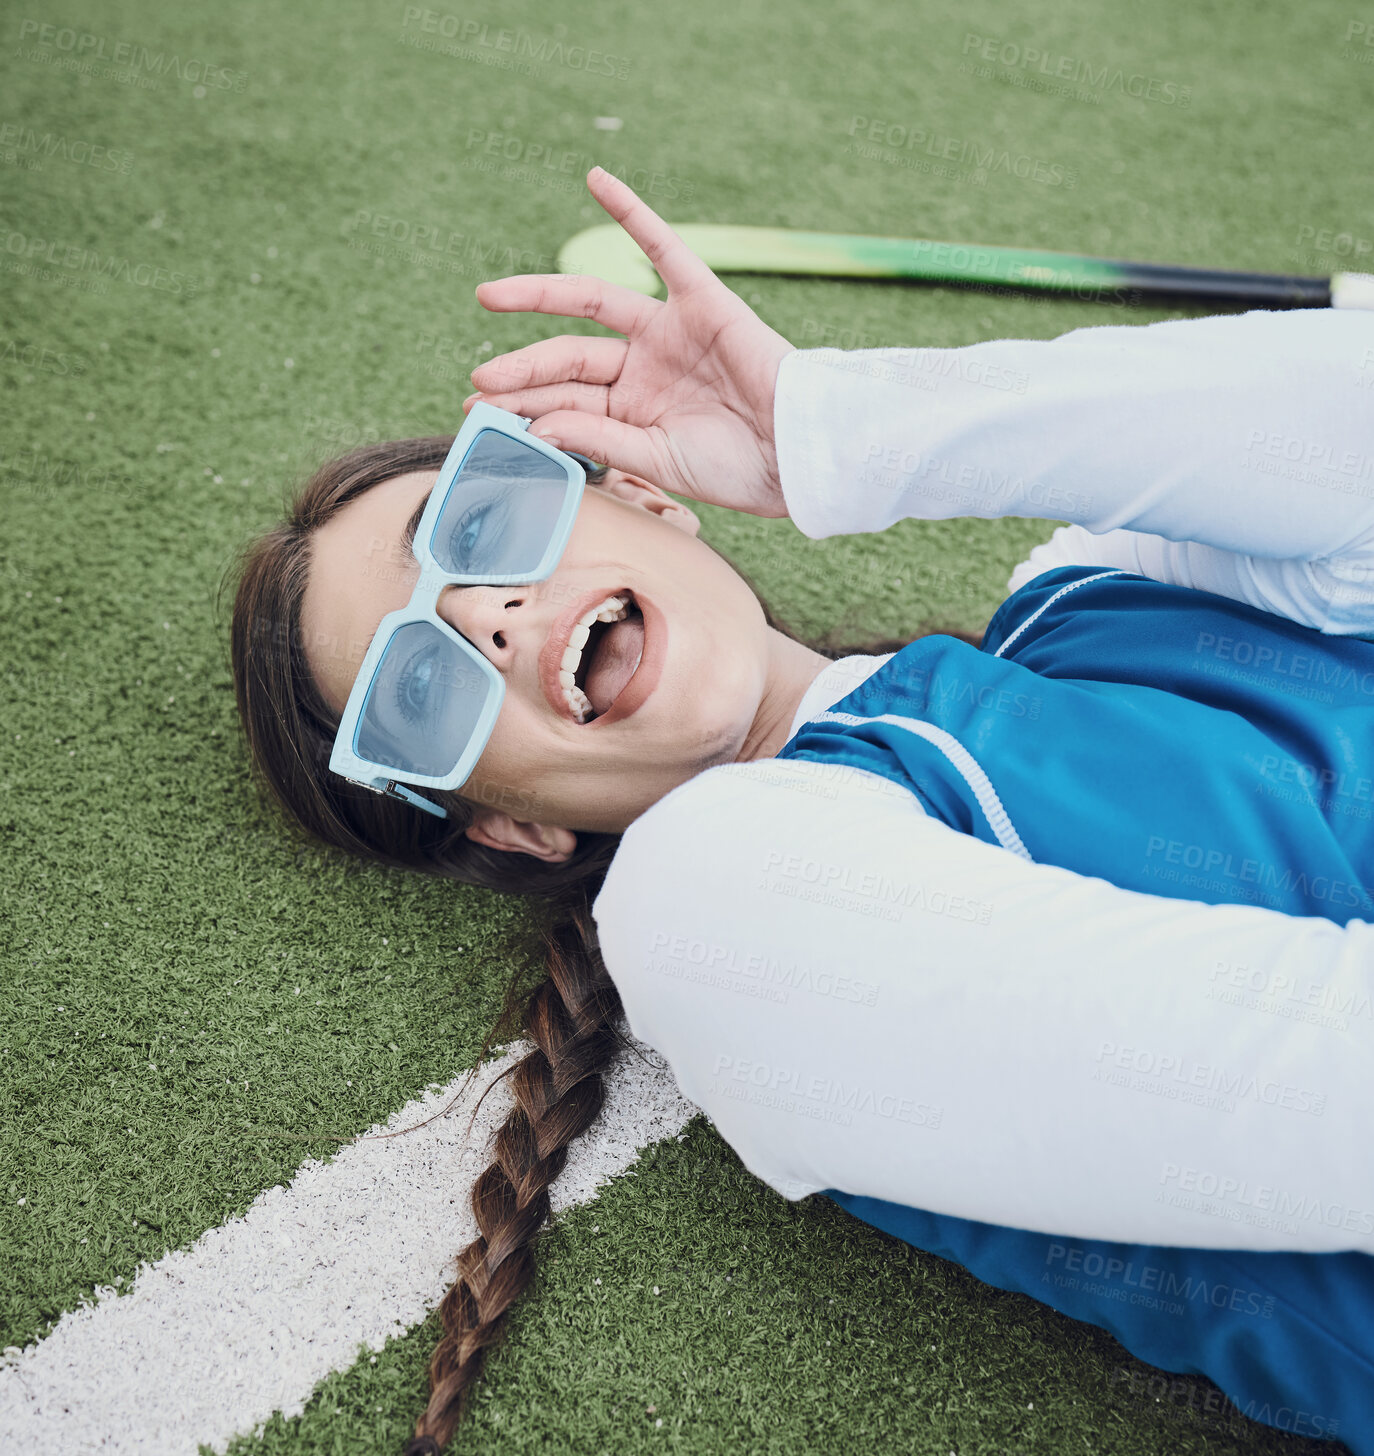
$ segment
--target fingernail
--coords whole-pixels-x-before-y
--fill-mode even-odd
[[[465,407],[472,402],[481,398],[481,392],[477,391],[465,398],[462,402],[462,406]]]
[[[561,448],[561,440],[554,435],[531,431],[538,438],[549,445],[554,448]]]

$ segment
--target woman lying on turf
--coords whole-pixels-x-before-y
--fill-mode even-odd
[[[556,337],[488,362],[473,374],[485,403],[537,419],[532,434],[598,461],[556,565],[540,581],[445,587],[436,611],[502,677],[505,696],[472,773],[454,790],[410,786],[397,758],[392,795],[369,793],[329,769],[336,733],[380,619],[408,603],[420,572],[410,542],[453,437],[368,446],[321,467],[284,523],[247,554],[234,611],[232,660],[253,759],[280,801],[313,835],[368,857],[547,899],[549,975],[524,1008],[533,1050],[511,1074],[517,1102],[472,1198],[481,1236],[460,1256],[414,1451],[445,1443],[508,1309],[532,1276],[531,1246],[570,1142],[595,1121],[622,1014],[755,1173],[789,1200],[821,1191],[869,1223],[1109,1331],[1147,1362],[1206,1374],[1256,1419],[1373,1448],[1374,1408],[1374,1177],[1368,1157],[1374,1013],[1374,604],[1374,316],[1334,312],[1260,312],[941,350],[796,353],[723,285],[628,188],[598,170],[588,185],[656,264],[670,291],[662,303],[586,278],[512,278],[480,286],[484,307],[592,318],[626,337]],[[902,517],[1045,516],[1071,521],[1019,566],[981,641],[943,632],[836,657],[787,631],[666,491],[794,523],[809,537],[883,529]],[[437,681],[431,665],[387,684],[407,722]]]

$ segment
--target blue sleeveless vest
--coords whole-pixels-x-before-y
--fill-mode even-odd
[[[939,633],[913,641],[832,708],[804,724],[776,756],[862,767],[903,785],[940,821],[1035,862],[1051,863],[1155,895],[1217,903],[1252,903],[1294,915],[1374,921],[1374,641],[1326,635],[1228,598],[1097,567],[1065,566],[1041,573],[996,611],[979,648]],[[1305,1434],[1339,1436],[1358,1453],[1374,1453],[1374,1259],[1360,1253],[1321,1255],[1160,1248],[1056,1237],[968,1221],[827,1188],[823,1193],[862,1220],[964,1267],[990,1285],[1020,1292],[1109,1331],[1139,1358],[1165,1369],[1205,1374],[1253,1419]],[[1143,1287],[1182,1297],[1142,1296]]]
[[[991,620],[981,649],[942,634],[912,642],[845,698],[801,727],[777,757],[845,763],[875,771],[910,788],[934,818],[1014,852],[1152,894],[1217,903],[1247,902],[1298,915],[1374,920],[1374,642],[1328,636],[1229,599],[1120,572],[1073,566],[1046,571],[1008,599]]]

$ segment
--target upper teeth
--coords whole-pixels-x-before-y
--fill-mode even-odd
[[[629,613],[627,600],[616,596],[610,596],[584,614],[574,625],[560,663],[559,681],[570,707],[579,723],[587,721],[594,711],[589,699],[575,681],[575,675],[580,664],[582,650],[589,638],[591,625],[595,622],[612,622],[624,619]]]

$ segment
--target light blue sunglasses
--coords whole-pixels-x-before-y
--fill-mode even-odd
[[[482,402],[474,403],[444,462],[414,534],[411,550],[422,570],[408,604],[382,618],[355,679],[334,741],[329,769],[357,785],[396,798],[444,819],[448,811],[405,785],[451,791],[467,781],[490,737],[504,697],[503,676],[476,647],[437,615],[437,599],[448,585],[532,583],[550,577],[565,550],[593,463],[527,434],[530,420]]]

